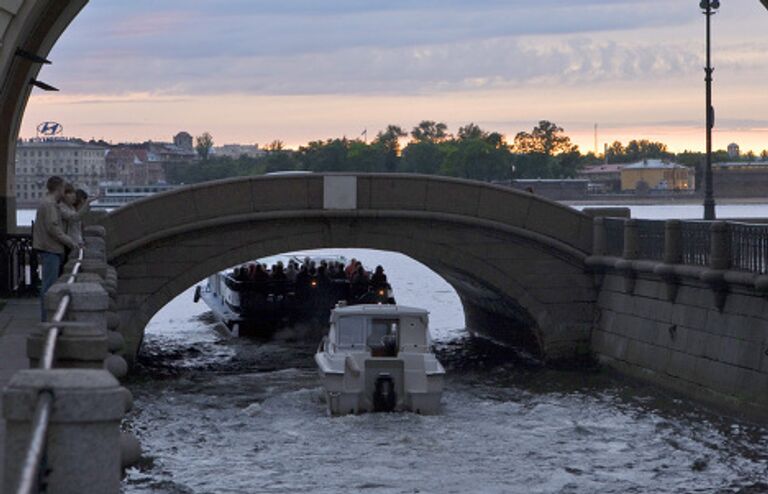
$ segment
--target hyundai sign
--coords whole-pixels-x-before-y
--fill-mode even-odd
[[[49,122],[44,122],[38,125],[37,129],[38,135],[51,136],[55,136],[61,134],[63,130],[63,126],[56,122],[47,121]]]

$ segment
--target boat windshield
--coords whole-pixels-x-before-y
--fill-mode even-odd
[[[395,356],[397,349],[397,338],[399,323],[398,319],[373,319],[370,325],[366,342],[367,345],[371,351],[373,356]]]
[[[365,343],[365,317],[341,317],[338,321],[338,345],[342,347],[348,347],[363,346]]]
[[[340,347],[354,348],[359,347],[367,347],[374,356],[395,356],[397,352],[397,342],[400,323],[398,319],[369,319],[365,317],[340,317],[337,323],[337,340]]]

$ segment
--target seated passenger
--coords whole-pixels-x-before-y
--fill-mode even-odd
[[[376,268],[374,273],[371,278],[371,285],[375,287],[386,286],[388,283],[387,277],[382,266],[380,265],[376,267]]]

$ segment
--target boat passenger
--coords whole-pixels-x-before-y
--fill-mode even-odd
[[[266,272],[261,264],[254,264],[249,265],[249,277],[251,282],[259,283],[263,283],[269,281],[269,274]],[[251,271],[250,268],[254,268]]]
[[[347,278],[351,281],[354,275],[357,268],[358,261],[354,258],[352,258],[349,264],[344,270],[345,273]]]
[[[240,282],[244,282],[249,280],[248,266],[242,266],[236,267],[233,275],[235,280]]]
[[[368,274],[363,267],[361,263],[357,262],[357,268],[352,278],[351,283],[351,292],[353,297],[357,298],[363,295],[368,291],[369,285],[369,279]]]
[[[382,266],[378,265],[375,270],[374,274],[371,277],[371,285],[375,287],[386,286],[388,283],[387,277]]]
[[[281,261],[274,265],[272,270],[271,275],[272,280],[277,281],[286,281],[287,277],[284,271],[284,267]]]
[[[294,260],[290,260],[285,271],[286,279],[291,282],[295,282],[298,274],[298,269],[297,265]]]

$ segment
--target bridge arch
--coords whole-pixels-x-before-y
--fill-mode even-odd
[[[379,174],[307,174],[303,175],[255,177],[205,183],[154,196],[116,210],[101,221],[107,229],[109,259],[119,273],[118,307],[122,331],[130,346],[129,360],[138,349],[146,324],[160,308],[195,283],[217,271],[252,259],[291,251],[321,248],[369,248],[400,252],[430,267],[454,287],[463,303],[468,328],[481,332],[532,329],[542,354],[549,359],[568,358],[588,348],[594,308],[594,295],[591,280],[584,270],[584,260],[591,248],[592,221],[582,213],[532,195],[479,182],[415,175]]]

